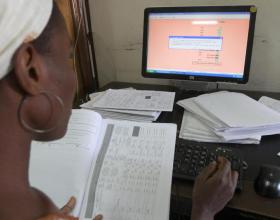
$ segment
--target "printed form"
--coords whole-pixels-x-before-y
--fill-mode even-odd
[[[160,111],[172,111],[174,102],[175,94],[174,92],[151,91],[145,90],[114,90],[110,89],[99,99],[91,107],[100,108],[116,109],[135,110]]]
[[[172,171],[175,147],[176,125],[154,124],[145,125],[140,123],[136,126],[131,126],[136,123],[126,122],[119,124],[111,120],[107,120],[107,125],[104,131],[104,136],[96,164],[92,170],[91,176],[84,201],[81,218],[86,219],[90,219],[101,212],[105,219],[124,220],[134,219],[141,220],[168,219],[169,213]]]

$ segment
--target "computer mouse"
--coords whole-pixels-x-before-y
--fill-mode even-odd
[[[255,180],[254,185],[256,193],[262,196],[263,196],[271,198],[280,198],[280,167],[272,165],[262,165],[260,168],[259,173],[256,179]]]

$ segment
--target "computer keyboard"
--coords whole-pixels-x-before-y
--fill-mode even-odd
[[[235,191],[241,191],[243,187],[243,176],[244,172],[243,161],[241,155],[237,151],[230,148],[224,147],[208,147],[197,144],[191,144],[186,141],[177,141],[176,146],[174,161],[173,172],[173,178],[181,179],[185,180],[194,181],[196,177],[204,167],[205,167],[211,162],[216,160],[218,156],[222,156],[226,158],[231,162],[231,166],[233,170],[236,170],[239,174],[237,186]]]

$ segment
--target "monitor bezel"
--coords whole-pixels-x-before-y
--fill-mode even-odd
[[[252,5],[241,5],[237,6],[205,6],[183,7],[154,7],[146,8],[144,12],[144,26],[143,39],[142,62],[142,76],[146,78],[152,78],[173,79],[188,80],[197,81],[220,82],[228,82],[233,83],[244,84],[248,82],[250,69],[253,46],[255,25],[256,17],[256,6]],[[156,74],[147,72],[147,52],[148,40],[149,18],[149,13],[168,13],[180,12],[184,13],[185,12],[249,12],[250,16],[247,46],[245,59],[244,72],[243,78],[233,78],[223,77],[187,75],[173,74],[169,74],[157,72]]]

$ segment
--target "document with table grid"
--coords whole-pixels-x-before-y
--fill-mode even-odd
[[[110,120],[104,120],[104,135],[96,163],[93,165],[84,199],[83,208],[80,216],[84,219],[91,219],[96,215],[101,213],[105,219],[124,220],[132,219],[135,220],[140,220],[168,219],[169,213],[172,174],[176,133],[176,125],[172,124],[158,124],[127,122],[122,122]]]

